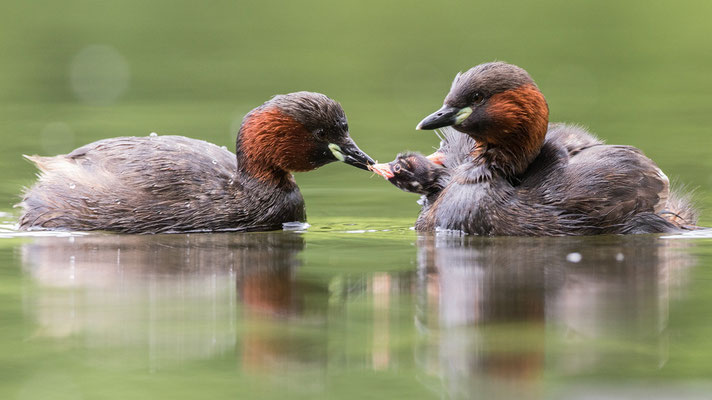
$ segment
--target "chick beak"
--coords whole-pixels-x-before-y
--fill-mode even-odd
[[[445,155],[442,151],[437,151],[427,156],[426,158],[435,164],[443,166],[445,159]]]
[[[368,169],[381,176],[387,180],[393,178],[394,174],[391,169],[390,165],[387,163],[379,163],[381,164],[376,164],[368,166]]]
[[[473,111],[471,107],[460,108],[444,105],[442,108],[423,119],[416,127],[416,130],[430,130],[448,126],[457,125],[466,119]]]
[[[372,158],[358,148],[358,147],[352,139],[348,138],[345,142],[339,145],[331,143],[327,146],[337,160],[338,160],[361,169],[369,170],[369,166],[376,163]]]

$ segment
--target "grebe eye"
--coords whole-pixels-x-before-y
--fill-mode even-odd
[[[312,132],[317,138],[321,139],[325,139],[325,130],[322,128],[317,128]]]
[[[400,164],[395,164],[393,167],[393,172],[395,173],[399,173],[401,169],[401,168]]]
[[[480,93],[478,92],[473,95],[472,102],[474,104],[481,104],[484,100],[484,96]]]

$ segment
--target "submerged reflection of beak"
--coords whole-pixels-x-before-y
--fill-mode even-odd
[[[387,163],[379,163],[381,164],[377,164],[369,165],[368,168],[372,171],[388,180],[394,177],[394,173],[393,173],[389,164]]]

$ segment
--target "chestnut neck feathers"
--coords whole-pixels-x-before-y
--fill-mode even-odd
[[[548,124],[548,106],[543,95],[527,72],[519,67],[501,62],[493,62],[479,65],[463,73],[456,76],[451,89],[445,100],[446,105],[460,108],[471,107],[472,111],[469,117],[453,126],[458,130],[471,136],[477,141],[477,146],[473,154],[475,162],[489,169],[509,177],[522,173],[538,154],[544,141]]]
[[[339,103],[322,94],[310,92],[297,92],[284,95],[278,95],[250,112],[244,119],[236,143],[236,152],[239,170],[260,181],[281,184],[292,182],[290,172],[309,171],[336,160],[328,150],[327,142],[347,135],[346,117]]]
[[[534,85],[525,85],[518,88],[499,93],[491,97],[487,110],[492,120],[492,124],[483,136],[473,135],[478,144],[474,154],[475,159],[506,176],[513,176],[524,172],[539,153],[544,142],[548,125],[548,108],[543,96]]]
[[[251,177],[261,181],[282,184],[289,180],[290,172],[299,170],[303,171],[312,169],[306,161],[306,154],[310,152],[309,132],[298,122],[275,107],[261,107],[254,110],[246,116],[238,134],[236,144],[236,151],[238,170],[242,170]]]

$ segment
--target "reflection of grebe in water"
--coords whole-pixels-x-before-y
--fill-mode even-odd
[[[640,369],[641,361],[653,371],[665,361],[666,327],[670,294],[685,276],[685,269],[696,261],[680,248],[689,247],[689,242],[646,236],[614,236],[595,238],[494,238],[423,235],[419,238],[420,304],[417,323],[425,328],[420,332],[438,332],[425,336],[417,353],[423,369],[439,376],[450,397],[469,398],[474,392],[489,398],[541,398],[541,388],[538,384],[547,369],[554,368],[554,374],[574,375],[589,372],[613,362],[623,367],[628,363]],[[618,347],[613,351],[596,346],[599,341],[621,341],[631,343],[623,350],[648,346],[653,349],[648,359],[633,358]]]
[[[303,351],[303,344],[283,330],[269,338],[260,329],[267,320],[279,321],[302,312],[303,295],[294,277],[299,263],[297,255],[305,248],[302,236],[287,231],[249,234],[172,235],[129,236],[93,235],[70,238],[41,238],[22,246],[23,265],[40,287],[28,286],[29,310],[34,313],[40,327],[37,336],[63,338],[73,335],[84,338],[86,347],[117,347],[150,355],[151,369],[177,361],[206,358],[237,351],[243,369],[262,368],[271,363],[301,364],[312,363],[319,354],[320,343],[308,343],[311,352]]]

